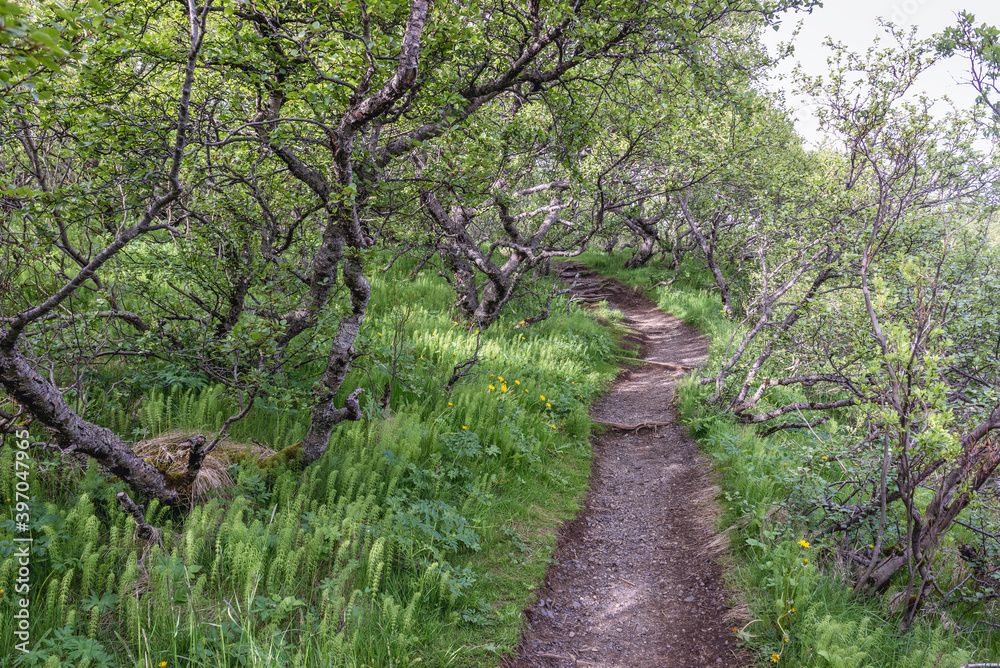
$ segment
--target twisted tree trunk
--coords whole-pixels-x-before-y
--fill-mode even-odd
[[[625,268],[636,268],[645,266],[655,253],[655,245],[659,237],[656,221],[650,221],[637,218],[624,220],[625,225],[638,236],[640,241],[639,246],[633,255],[625,264]]]
[[[16,346],[0,346],[0,383],[8,394],[29,410],[34,417],[57,435],[60,445],[66,450],[88,455],[124,481],[135,491],[169,505],[179,505],[181,498],[177,489],[169,487],[165,475],[134,453],[129,446],[110,430],[86,421],[67,404],[61,391],[35,371]]]

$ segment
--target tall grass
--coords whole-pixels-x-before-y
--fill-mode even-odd
[[[555,544],[554,529],[578,510],[589,478],[588,404],[614,376],[612,335],[579,310],[520,329],[518,312],[482,334],[451,318],[452,295],[443,280],[425,275],[406,282],[404,268],[376,279],[371,309],[358,343],[358,365],[341,392],[363,385],[365,420],[340,424],[321,460],[303,469],[295,461],[264,468],[250,459],[229,468],[235,485],[181,516],[150,501],[145,516],[165,536],[162,547],[136,541],[133,520],[121,510],[114,495],[125,486],[103,474],[94,463],[35,461],[30,474],[32,531],[30,611],[31,653],[16,652],[12,616],[0,617],[0,662],[5,665],[170,666],[479,666],[495,664],[519,642],[521,615],[543,573]],[[219,387],[175,384],[148,390],[100,413],[105,424],[137,439],[176,429],[212,432],[235,408]],[[261,401],[230,432],[234,440],[282,447],[300,441],[309,415]],[[13,553],[14,524],[0,528],[0,594],[6,610],[13,610],[18,565]],[[480,361],[473,375],[447,395],[442,388],[456,362],[474,353],[478,339]],[[10,496],[15,482],[11,447],[0,452],[0,493]],[[388,411],[376,402],[387,382],[393,388]]]

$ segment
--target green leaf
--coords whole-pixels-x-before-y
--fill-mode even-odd
[[[40,29],[30,32],[27,38],[31,41],[50,48],[54,48],[58,46],[57,38],[52,36],[50,33],[50,29]]]

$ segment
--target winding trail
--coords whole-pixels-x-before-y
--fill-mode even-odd
[[[671,370],[671,365],[696,366],[707,356],[707,339],[632,290],[576,263],[561,263],[557,268],[574,292],[592,301],[602,297],[626,316],[626,324],[638,332],[630,338],[644,360],[661,363],[640,365],[623,372],[611,392],[593,404],[592,419],[620,424],[667,423],[663,426],[630,431],[611,428],[594,440],[590,494],[580,515],[562,529],[554,564],[550,566],[537,603],[526,612],[528,622],[518,654],[507,661],[509,668],[584,666],[607,668],[682,668],[697,666],[745,667],[753,661],[736,646],[718,559],[725,547],[725,540],[714,531],[716,489],[709,466],[679,423],[673,401],[676,380],[685,372]]]

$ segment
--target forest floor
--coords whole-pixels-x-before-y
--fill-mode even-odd
[[[575,262],[556,265],[573,292],[591,302],[603,297],[626,317],[624,323],[634,331],[628,339],[646,363],[624,369],[610,392],[595,403],[590,412],[595,421],[630,426],[649,423],[659,425],[633,429],[610,427],[593,443],[591,487],[583,512],[561,529],[559,544],[534,607],[526,611],[528,624],[517,654],[507,661],[509,668],[584,666],[607,668],[685,668],[691,666],[746,667],[754,661],[736,645],[734,615],[723,579],[724,567],[719,562],[727,543],[715,530],[717,511],[712,469],[679,422],[673,402],[676,380],[707,357],[708,340],[634,291]]]

